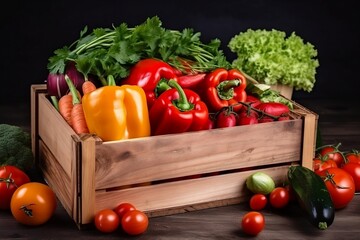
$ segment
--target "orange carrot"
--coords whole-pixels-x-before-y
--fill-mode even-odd
[[[73,105],[71,113],[71,119],[72,127],[77,134],[85,133],[89,133],[89,132],[86,121],[82,106],[81,99],[78,95],[75,87],[73,83],[66,74],[65,79],[69,87],[70,91],[72,95],[72,103]]]
[[[96,87],[94,83],[88,80],[85,80],[82,85],[82,88],[83,94],[86,94],[91,92],[97,89],[96,88]]]
[[[89,133],[89,131],[86,122],[85,116],[83,110],[82,104],[80,102],[79,104],[75,104],[72,109],[71,116],[72,126],[74,130],[77,134],[85,133]]]
[[[73,102],[72,104],[73,98],[72,100],[72,95],[68,94],[63,96],[59,99],[58,105],[59,107],[59,112],[61,115],[66,121],[70,126],[72,126],[71,117],[71,112],[73,108]]]

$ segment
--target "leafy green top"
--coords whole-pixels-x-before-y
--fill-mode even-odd
[[[232,62],[232,66],[241,70],[259,81],[259,82],[272,85],[277,83],[292,86],[297,90],[301,89],[310,92],[314,86],[315,80],[316,68],[320,65],[316,58],[317,52],[313,45],[309,43],[304,43],[303,39],[296,35],[294,32],[287,38],[284,32],[276,30],[266,31],[268,30],[255,30],[249,29],[246,31],[234,36],[230,41],[228,46],[232,52],[236,53],[238,58]]]
[[[75,61],[77,70],[87,76],[91,74],[105,80],[109,74],[117,78],[124,78],[128,76],[130,67],[142,58],[157,58],[163,60],[185,72],[189,66],[184,64],[184,61],[190,63],[190,71],[199,72],[205,72],[220,67],[228,68],[231,66],[220,48],[220,40],[216,39],[211,40],[209,44],[202,43],[200,39],[200,33],[187,28],[182,31],[164,29],[159,18],[156,16],[149,18],[143,23],[130,29],[125,22],[116,27],[110,28],[96,28],[89,34],[86,26],[80,33],[80,38],[71,45],[54,51],[54,56],[49,57],[48,70],[52,73],[64,73],[68,61]]]

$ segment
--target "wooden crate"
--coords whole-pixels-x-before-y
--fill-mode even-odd
[[[31,124],[32,148],[36,159],[45,179],[55,192],[60,202],[80,229],[92,222],[95,213],[102,208],[112,208],[122,202],[131,202],[139,209],[147,213],[150,217],[184,212],[200,209],[239,203],[248,199],[250,193],[245,186],[245,180],[252,173],[260,170],[272,176],[277,184],[285,180],[289,164],[299,164],[311,168],[314,154],[318,116],[295,102],[291,120],[187,133],[157,136],[110,142],[103,142],[94,135],[78,136],[68,125],[47,98],[45,85],[31,85]]]

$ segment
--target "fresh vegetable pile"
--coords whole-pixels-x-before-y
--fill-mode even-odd
[[[47,83],[48,95],[63,117],[77,134],[94,133],[104,141],[110,141],[149,136],[245,125],[275,121],[290,120],[289,114],[292,107],[291,102],[267,88],[262,88],[253,83],[249,84],[244,74],[229,63],[219,48],[221,42],[216,38],[208,44],[201,42],[199,33],[195,33],[191,28],[181,31],[164,29],[158,17],[152,17],[140,25],[130,28],[124,23],[112,29],[99,28],[88,34],[86,28],[80,33],[80,38],[71,45],[55,50],[55,55],[50,57],[48,66],[49,72]]]

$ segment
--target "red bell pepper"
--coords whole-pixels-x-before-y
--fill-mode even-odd
[[[228,70],[221,68],[219,68],[206,75],[203,86],[199,91],[201,95],[203,101],[207,104],[209,111],[218,111],[223,108],[233,105],[233,110],[236,112],[242,108],[242,104],[237,104],[238,102],[242,102],[246,100],[247,95],[245,90],[246,86],[246,79],[244,75],[239,71],[235,69]]]
[[[167,81],[171,79],[176,81],[184,88],[196,89],[197,85],[204,80],[206,74],[204,73],[183,74],[178,70],[167,63],[161,60],[153,58],[149,58],[147,59],[143,59],[139,61],[131,68],[129,76],[122,81],[120,85],[135,85],[139,86],[143,88],[145,92],[149,110],[153,104],[155,100],[163,91],[168,90],[161,84],[159,84],[160,80],[164,79]]]
[[[144,89],[146,96],[149,109],[154,102],[156,98],[156,91],[157,85],[161,79],[166,79],[168,80],[173,79],[177,81],[177,77],[173,69],[170,65],[163,61],[157,59],[150,58],[146,59],[143,59],[139,61],[131,68],[129,76],[122,81],[121,85],[129,84],[127,85],[136,85],[141,87]]]
[[[197,93],[189,89],[184,89],[174,80],[169,80],[168,84],[171,88],[162,93],[155,101],[149,112],[151,131],[151,135],[158,135],[176,133],[180,133],[190,131],[195,131],[208,129],[208,123],[209,113],[206,104],[202,101]]]

